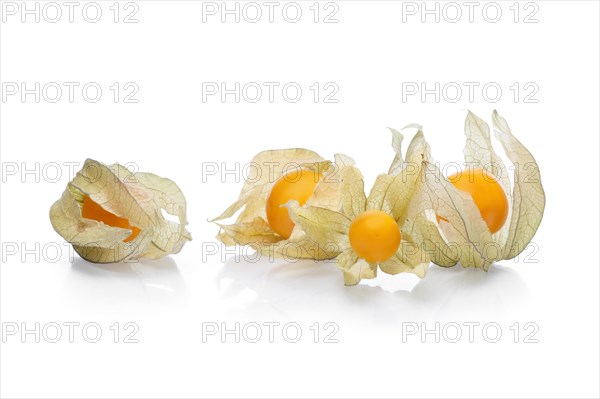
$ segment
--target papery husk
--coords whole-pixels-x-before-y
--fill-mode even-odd
[[[341,154],[336,154],[334,162],[326,160],[313,151],[299,148],[263,151],[249,162],[256,171],[257,178],[245,182],[238,199],[221,214],[211,221],[219,224],[220,230],[216,238],[226,245],[249,245],[265,256],[280,258],[314,259],[319,260],[335,258],[339,252],[310,239],[296,227],[288,239],[281,237],[269,226],[266,215],[266,202],[273,186],[280,177],[297,169],[309,169],[320,173],[321,177],[312,196],[308,199],[307,204],[333,210],[339,210],[341,206],[341,177],[347,168],[354,164],[353,159]],[[232,224],[221,222],[235,215],[239,210],[240,213]]]
[[[414,242],[411,236],[403,233],[397,253],[385,262],[371,263],[359,258],[350,245],[348,234],[352,220],[367,210],[379,210],[391,215],[402,229],[414,191],[418,186],[419,171],[406,167],[410,165],[404,161],[401,150],[402,134],[392,130],[394,143],[398,153],[390,169],[398,175],[383,174],[378,177],[368,196],[365,195],[363,176],[356,166],[349,166],[341,173],[342,179],[341,201],[342,209],[338,212],[309,205],[301,206],[295,202],[288,204],[291,217],[306,235],[316,241],[329,243],[340,251],[337,260],[338,266],[343,273],[345,286],[357,285],[362,279],[376,278],[378,269],[390,274],[405,272],[413,273],[420,277],[424,276],[429,264],[429,258]],[[411,142],[406,158],[413,164],[418,160],[420,162],[429,150],[420,131]]]
[[[186,242],[192,239],[186,228],[186,200],[179,188],[173,181],[148,173],[132,173],[126,168],[118,164],[107,166],[97,161],[88,159],[72,181],[67,186],[60,199],[53,204],[50,210],[50,219],[53,227],[75,250],[82,258],[95,263],[112,263],[143,258],[156,259],[169,254],[178,253]],[[136,238],[128,243],[123,241],[132,234],[132,230],[109,226],[99,221],[83,218],[82,214],[83,200],[86,195],[107,211],[128,220],[131,225],[138,227],[140,231]],[[162,213],[163,208],[168,213],[178,217],[179,223],[166,220]]]
[[[512,190],[507,168],[502,160],[495,152],[492,146],[489,127],[484,121],[470,112],[467,115],[465,123],[466,144],[464,149],[465,163],[469,168],[482,168],[494,175],[504,190],[509,204],[509,214],[503,227],[496,234],[491,234],[471,196],[457,189],[443,175],[431,159],[424,159],[420,179],[423,183],[419,192],[414,198],[409,211],[408,222],[404,228],[423,248],[430,256],[433,262],[444,267],[451,267],[459,263],[464,267],[475,267],[487,271],[492,263],[504,259],[510,259],[522,252],[532,239],[541,221],[545,205],[545,198],[538,166],[530,152],[513,136],[505,120],[494,110],[493,117],[495,135],[502,145],[515,170]],[[435,215],[443,218],[438,222]]]

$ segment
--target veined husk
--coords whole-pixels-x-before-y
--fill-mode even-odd
[[[336,256],[335,249],[321,245],[308,237],[296,226],[289,239],[284,239],[271,228],[266,218],[266,202],[274,183],[284,174],[299,169],[308,169],[321,173],[321,178],[307,203],[337,211],[341,205],[341,174],[355,163],[352,159],[342,154],[336,154],[333,162],[327,160],[310,150],[297,148],[278,150],[271,150],[260,152],[249,162],[254,172],[251,179],[247,179],[237,200],[220,215],[212,220],[221,228],[216,238],[228,246],[236,245],[248,245],[265,256],[290,259],[314,259],[318,260],[329,259]],[[241,210],[234,223],[228,224],[220,222],[233,216]]]
[[[178,253],[191,236],[184,226],[187,226],[185,197],[177,185],[171,180],[144,172],[132,173],[126,168],[116,163],[109,166],[87,158],[82,168],[67,186],[60,199],[53,204],[50,210],[50,219],[53,227],[65,240],[72,244],[74,249],[82,258],[94,263],[110,263],[143,258],[156,259],[172,253]],[[99,221],[83,218],[81,213],[85,194],[106,210],[120,217],[128,219],[131,225],[140,228],[140,232],[135,239],[129,242],[122,241],[133,233],[130,229],[109,226]],[[166,220],[162,213],[163,208],[168,213],[178,217],[179,223]]]
[[[407,151],[407,159],[410,163],[404,163],[400,146],[402,139],[400,133],[393,131],[393,146],[398,152],[390,169],[394,174],[382,174],[378,176],[368,196],[365,195],[363,177],[359,169],[351,164],[341,172],[341,210],[326,209],[315,204],[308,204],[301,206],[296,202],[292,201],[287,205],[293,220],[303,233],[307,237],[323,246],[334,248],[338,266],[343,272],[345,285],[356,285],[362,279],[370,279],[376,277],[378,269],[389,274],[397,274],[403,272],[413,273],[420,277],[424,277],[429,265],[429,258],[409,234],[403,231],[400,245],[395,255],[383,262],[371,263],[359,258],[352,248],[349,239],[349,228],[353,220],[366,210],[379,210],[387,213],[395,219],[402,230],[412,198],[419,187],[420,165],[429,152],[429,148],[420,131],[413,139]],[[407,165],[417,165],[416,169],[404,167]]]
[[[541,221],[545,205],[545,197],[541,181],[539,168],[532,155],[513,135],[505,119],[494,110],[492,117],[495,135],[502,145],[514,168],[514,185],[512,189],[506,166],[493,149],[488,124],[469,111],[465,124],[466,145],[464,149],[465,163],[470,167],[486,169],[495,176],[505,191],[509,204],[509,215],[503,227],[492,235],[470,195],[459,190],[443,176],[440,170],[430,158],[425,158],[422,163],[420,180],[422,184],[414,198],[408,212],[408,219],[403,230],[410,234],[430,256],[432,261],[440,266],[449,267],[459,263],[464,267],[480,268],[487,271],[492,263],[499,260],[513,258],[523,251],[532,239]],[[437,223],[436,214],[449,221]]]

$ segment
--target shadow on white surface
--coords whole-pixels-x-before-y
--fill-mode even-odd
[[[279,313],[296,315],[303,312],[330,314],[337,312],[357,311],[378,318],[391,316],[395,319],[411,317],[440,319],[459,317],[513,316],[530,303],[530,294],[526,283],[515,270],[495,264],[486,272],[476,269],[466,269],[461,267],[443,268],[432,265],[422,281],[412,274],[388,275],[381,273],[375,280],[363,280],[357,287],[344,287],[341,273],[333,262],[300,261],[292,263],[260,261],[255,263],[240,262],[231,257],[217,276],[217,283],[222,295],[222,301],[237,305],[246,304],[239,310],[275,310]]]
[[[185,299],[189,296],[188,288],[173,258],[168,256],[158,260],[145,260],[125,263],[107,264],[97,264],[88,262],[78,257],[74,259],[68,277],[67,286],[69,290],[83,291],[79,293],[82,299],[88,299],[101,298],[103,302],[113,302],[117,304],[122,304],[126,301],[131,302],[141,301],[161,302]]]

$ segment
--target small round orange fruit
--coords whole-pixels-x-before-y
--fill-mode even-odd
[[[122,241],[129,242],[135,239],[140,232],[139,228],[131,225],[128,219],[120,217],[106,210],[86,195],[84,198],[82,210],[81,210],[83,218],[90,219],[102,222],[107,225],[113,227],[117,227],[132,230],[132,234]]]
[[[289,216],[288,210],[284,205],[291,200],[297,201],[300,205],[304,205],[314,192],[317,185],[321,177],[319,173],[306,169],[297,169],[284,175],[277,180],[272,188],[266,204],[266,213],[268,222],[273,230],[285,239],[289,238],[294,227],[294,223]]]
[[[387,213],[377,210],[371,210],[362,213],[352,221],[349,231],[349,239],[351,246],[356,254],[361,258],[371,263],[382,262],[392,257],[397,251],[401,241],[401,232],[395,220]]]
[[[471,194],[474,202],[492,234],[500,230],[506,221],[508,214],[508,202],[507,197],[502,187],[494,176],[490,173],[483,169],[470,169],[465,171],[459,172],[448,177],[451,183],[459,190]]]

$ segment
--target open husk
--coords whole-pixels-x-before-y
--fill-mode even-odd
[[[186,228],[186,200],[180,189],[173,181],[148,173],[132,173],[126,168],[116,163],[108,166],[96,161],[88,159],[72,181],[67,186],[60,199],[53,204],[50,210],[50,219],[53,227],[65,240],[72,244],[74,249],[82,258],[94,263],[110,263],[142,258],[157,259],[169,254],[178,253],[186,242],[192,239]],[[132,241],[126,241],[132,234],[132,229],[110,226],[101,221],[82,217],[83,200],[87,196],[106,211],[118,217],[127,219],[131,225],[140,230]],[[178,218],[179,223],[168,220],[162,214],[163,210]]]
[[[351,158],[337,153],[333,162],[325,159],[313,151],[300,148],[289,149],[264,151],[256,155],[249,163],[253,171],[252,178],[247,179],[237,200],[220,215],[212,220],[221,228],[216,238],[226,245],[246,245],[250,246],[265,256],[290,259],[330,259],[338,255],[336,248],[324,245],[306,236],[303,231],[296,226],[288,239],[277,234],[268,223],[266,215],[266,202],[273,186],[280,177],[297,169],[309,169],[319,173],[321,177],[307,203],[333,210],[339,209],[341,205],[342,175],[346,169],[352,166],[354,162]],[[240,212],[233,224],[224,221]]]
[[[504,190],[509,202],[509,214],[507,220],[501,229],[492,235],[489,230],[471,196],[455,188],[430,158],[422,161],[420,174],[421,188],[414,197],[408,213],[408,220],[404,228],[422,247],[430,256],[433,262],[440,266],[449,267],[459,263],[463,266],[479,268],[487,271],[491,263],[504,259],[514,258],[527,247],[541,222],[545,205],[545,197],[538,166],[533,156],[513,135],[505,119],[495,111],[492,116],[495,135],[502,145],[514,171],[512,190],[507,167],[493,149],[488,125],[472,113],[468,113],[465,124],[466,143],[464,151],[466,165],[487,170],[496,178]],[[447,221],[436,221],[436,214]]]
[[[429,259],[409,233],[402,232],[400,245],[393,257],[381,262],[369,262],[359,257],[354,251],[349,240],[349,231],[352,221],[365,211],[377,210],[388,214],[395,220],[399,228],[403,227],[411,200],[420,186],[418,179],[420,175],[419,171],[405,166],[415,164],[419,165],[429,151],[428,147],[420,131],[413,139],[407,151],[406,157],[409,163],[404,163],[400,146],[402,139],[400,133],[394,131],[394,147],[398,152],[390,168],[395,174],[382,174],[378,176],[368,196],[365,194],[363,176],[357,167],[350,165],[341,172],[341,209],[337,210],[326,209],[314,204],[308,204],[301,206],[296,202],[289,202],[288,207],[292,218],[309,239],[336,249],[337,264],[343,273],[345,285],[356,285],[363,279],[373,279],[379,270],[392,275],[404,272],[412,273],[423,278],[429,265]]]

